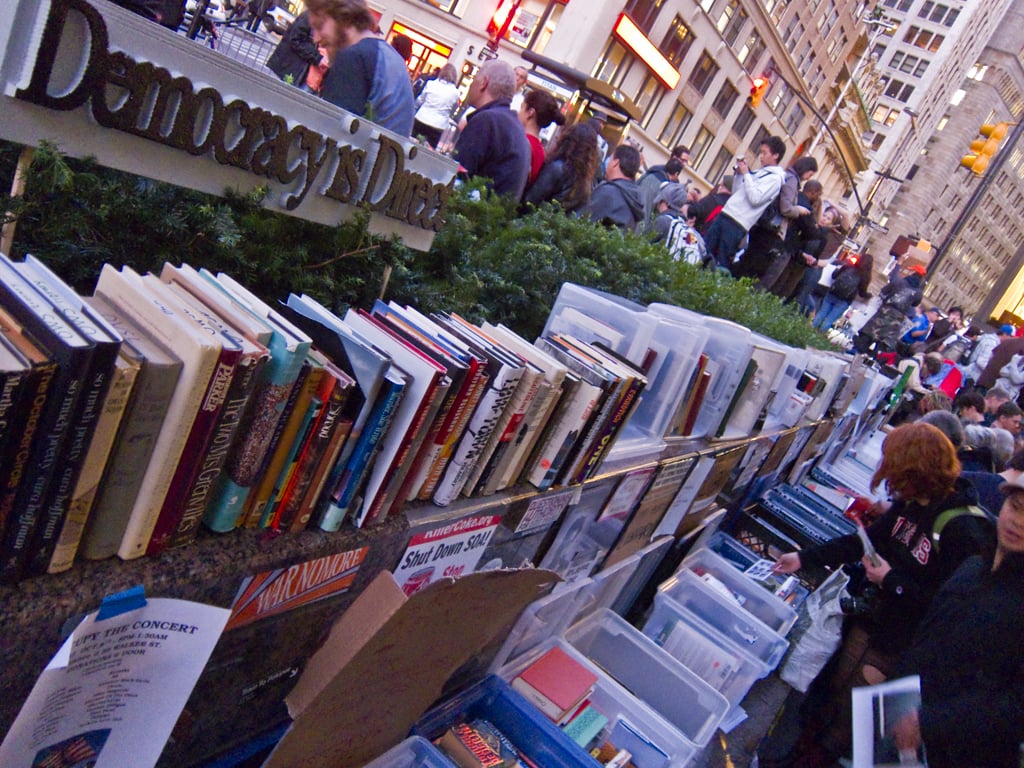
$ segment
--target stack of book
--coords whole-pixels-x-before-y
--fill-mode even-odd
[[[425,315],[408,306],[379,302],[369,310],[350,309],[341,317],[309,296],[292,295],[272,307],[227,275],[167,264],[158,276],[104,265],[93,296],[80,297],[36,258],[16,263],[0,255],[0,468],[4,482],[0,502],[0,579],[7,581],[70,568],[76,557],[133,559],[191,543],[202,525],[219,533],[240,527],[298,531],[313,525],[327,531],[379,523],[416,499],[444,506],[462,496],[492,494],[523,481],[540,488],[579,483],[595,474],[648,383],[642,372],[609,350],[560,333],[532,344],[501,324],[477,326],[454,314]]]

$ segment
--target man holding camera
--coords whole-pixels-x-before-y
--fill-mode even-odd
[[[708,252],[720,268],[730,269],[743,238],[772,202],[778,198],[785,176],[785,171],[779,164],[785,152],[784,140],[772,135],[759,145],[758,158],[761,166],[759,170],[752,172],[744,158],[739,158],[736,164],[731,196],[719,215],[714,218],[705,236]]]

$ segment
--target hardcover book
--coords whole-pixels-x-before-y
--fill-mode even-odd
[[[38,527],[32,553],[25,569],[25,575],[40,575],[46,572],[68,514],[75,502],[74,494],[114,371],[122,338],[100,319],[92,315],[80,296],[39,260],[29,255],[25,262],[10,262],[11,266],[45,298],[80,334],[94,345],[90,368],[85,374],[85,386],[73,417],[75,425],[55,479],[56,487],[48,516]]]
[[[167,498],[173,478],[222,350],[220,342],[187,320],[180,311],[153,290],[157,283],[147,284],[139,274],[127,267],[119,271],[108,265],[104,265],[95,291],[115,304],[167,348],[173,348],[183,364],[178,384],[172,396],[149,463],[146,469],[117,553],[123,560],[144,556],[150,538]]]
[[[528,667],[510,684],[553,721],[560,722],[573,713],[590,694],[597,680],[596,674],[570,656],[558,646],[554,646]]]
[[[116,554],[133,508],[183,368],[183,362],[157,339],[151,336],[116,305],[100,295],[86,298],[89,306],[123,336],[122,353],[140,365],[131,397],[126,407],[80,546],[81,555],[89,559],[102,559]]]
[[[37,419],[37,428],[31,445],[25,474],[7,520],[0,552],[0,581],[15,582],[21,577],[33,551],[37,528],[41,524],[60,526],[70,503],[71,487],[56,487],[65,467],[62,462],[73,437],[76,416],[82,395],[89,387],[87,377],[92,368],[94,345],[65,320],[42,295],[37,291],[3,257],[0,261],[0,300],[35,342],[57,362],[58,367],[49,384],[50,395],[29,412],[29,419]]]

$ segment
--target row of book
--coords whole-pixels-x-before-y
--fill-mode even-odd
[[[648,381],[641,370],[610,350],[558,333],[530,343],[503,325],[475,325],[454,314],[423,314],[410,307],[378,302],[371,310],[349,309],[342,318],[309,296],[293,295],[272,307],[227,275],[167,264],[158,277],[104,265],[93,296],[81,297],[36,258],[14,263],[0,253],[0,470],[4,481],[0,512],[0,578],[4,581],[69,569],[77,556],[135,558],[192,542],[201,524],[219,533],[241,527],[297,531],[313,525],[327,531],[378,523],[415,499],[447,505],[462,495],[491,494],[523,480],[539,489],[581,482],[594,474],[636,405]]]

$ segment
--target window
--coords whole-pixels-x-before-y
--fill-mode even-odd
[[[615,86],[619,86],[632,65],[634,58],[624,46],[613,40],[607,46],[604,54],[595,66],[592,76]]]
[[[950,118],[949,115],[944,115],[938,122],[936,126],[936,132],[941,131],[945,128],[948,123]]]
[[[774,22],[778,23],[784,15],[787,8],[787,0],[760,0],[761,4]]]
[[[673,20],[666,36],[659,49],[662,54],[673,64],[679,67],[691,47],[694,37],[693,33],[685,24],[680,16],[676,16]]]
[[[937,51],[944,40],[944,36],[922,29],[912,25],[902,39],[906,42],[920,48],[933,52]]]
[[[755,134],[754,139],[750,145],[752,155],[756,157],[759,149],[762,144],[767,141],[771,134],[764,125],[760,126]]]
[[[886,88],[884,92],[884,96],[906,103],[914,91],[914,86],[902,82],[898,80],[891,80]]]
[[[730,164],[733,158],[733,153],[726,147],[719,148],[719,150],[704,176],[713,182],[720,179],[729,172]]]
[[[723,38],[730,47],[735,43],[748,17],[746,12],[737,0],[728,0],[723,7],[718,19],[716,25]]]
[[[912,3],[912,0],[885,0],[884,4],[886,7],[893,8],[902,12],[908,11]]]
[[[756,116],[754,111],[749,105],[744,104],[731,129],[734,134],[741,138],[748,132],[754,121]]]
[[[702,163],[714,138],[714,134],[705,126],[702,125],[694,140],[690,145],[690,165],[697,169]]]
[[[725,119],[737,100],[738,96],[738,91],[731,83],[725,82],[714,99],[712,105],[712,109],[720,116]]]
[[[960,10],[955,8],[951,9],[942,22],[944,26],[949,27],[953,26],[959,16]]]
[[[649,34],[665,1],[663,0],[631,0],[625,4],[624,11],[632,20],[645,34]]]
[[[681,103],[677,102],[674,107],[673,110],[658,136],[658,142],[669,149],[679,144],[682,136],[688,127],[689,123],[692,118],[692,113]]]
[[[842,51],[845,50],[848,43],[848,39],[845,33],[837,38],[833,38],[829,46],[827,53],[829,60],[835,63]]]
[[[966,78],[980,82],[984,79],[984,76],[989,66],[976,63],[970,69]]]
[[[714,5],[715,0],[699,0],[700,6],[705,13],[710,13],[711,9]]]
[[[785,112],[793,98],[793,93],[789,86],[781,80],[776,82],[769,92],[768,99],[769,105],[774,112],[779,115]]]
[[[799,21],[795,14],[790,20],[785,30],[783,37],[784,42],[788,45],[795,45],[796,42],[803,37],[805,31],[803,26]]]
[[[737,57],[740,63],[746,65],[749,69],[755,67],[764,52],[766,46],[760,35],[756,32],[752,32],[737,52]]]
[[[689,79],[690,84],[702,95],[706,94],[711,84],[718,72],[719,68],[710,54],[705,50],[697,64],[691,72]]]
[[[805,80],[807,80],[809,75],[816,63],[816,53],[813,51],[809,51],[806,57],[799,65],[800,70],[803,75]]]
[[[787,116],[783,124],[787,134],[794,137],[806,117],[806,113],[803,107],[799,104],[795,104]]]
[[[636,105],[642,112],[641,127],[647,128],[651,119],[666,91],[658,79],[652,75],[647,75],[633,99]]]

